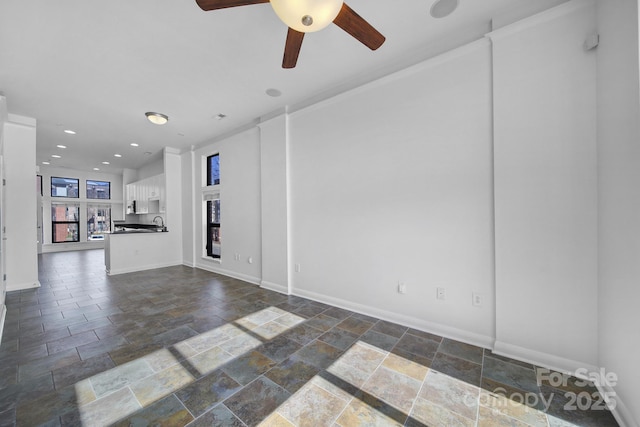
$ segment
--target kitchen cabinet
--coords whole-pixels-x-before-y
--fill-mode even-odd
[[[152,213],[164,213],[166,210],[166,195],[165,174],[161,174],[131,183],[126,185],[127,199],[127,213],[143,214]],[[135,213],[132,209],[135,200]]]

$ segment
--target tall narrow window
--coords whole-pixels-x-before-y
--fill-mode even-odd
[[[220,222],[220,199],[207,200],[207,255],[214,258],[221,258],[221,245]]]
[[[57,204],[55,203],[51,205],[52,221],[52,243],[75,242],[79,242],[79,206],[66,204]]]
[[[221,213],[219,192],[214,195],[208,194],[206,198],[207,207],[206,212],[206,248],[207,256],[218,259],[221,258],[221,234],[220,221]],[[220,185],[220,171],[219,154],[215,154],[207,157],[207,186]]]
[[[87,205],[87,240],[104,240],[104,234],[110,232],[111,220],[111,207],[107,205]]]
[[[215,154],[207,158],[207,185],[209,186],[216,185],[220,184],[220,175],[219,154]]]

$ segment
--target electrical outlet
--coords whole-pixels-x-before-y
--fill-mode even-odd
[[[298,273],[301,271],[301,265],[299,264],[295,264],[295,272],[299,272]]]
[[[248,257],[247,261],[250,265],[251,264],[253,263],[253,259],[252,257]]]
[[[472,305],[477,307],[481,307],[483,304],[483,298],[481,294],[476,293],[472,293]]]
[[[438,287],[437,289],[436,298],[439,300],[445,300],[445,289],[441,287]]]
[[[397,289],[398,293],[402,294],[406,294],[407,289],[405,283],[399,280]]]
[[[237,261],[241,260],[240,259],[240,254],[236,253],[235,252],[234,259]]]

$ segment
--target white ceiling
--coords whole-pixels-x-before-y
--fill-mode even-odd
[[[449,17],[434,20],[428,12],[434,0],[349,0],[348,5],[386,36],[385,45],[372,52],[334,24],[319,32],[306,34],[296,68],[285,70],[281,65],[287,29],[267,3],[205,12],[192,0],[115,0],[108,2],[89,0],[0,0],[0,93],[6,96],[10,113],[37,119],[37,162],[50,161],[53,166],[118,173],[124,168],[137,168],[168,146],[185,150],[238,130],[278,111],[291,111],[425,59],[441,52],[479,38],[490,30],[492,20],[501,25],[561,3],[567,0],[460,0],[460,7]],[[144,117],[146,111],[157,111],[168,115],[171,121],[165,126],[151,125]],[[269,87],[282,91],[282,96],[273,98],[264,94]],[[73,129],[77,135],[64,134],[63,129]],[[215,118],[220,112],[228,117],[221,120]],[[61,155],[61,159],[51,159],[52,154]]]

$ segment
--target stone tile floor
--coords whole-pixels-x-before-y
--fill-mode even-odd
[[[103,425],[224,426],[543,426],[617,426],[610,412],[596,409],[598,390],[573,378],[558,386],[558,381],[538,381],[541,368],[493,354],[488,350],[302,298],[278,294],[238,280],[182,266],[108,277],[104,272],[103,250],[43,254],[39,259],[41,288],[6,294],[8,312],[0,352],[0,426],[99,426]],[[588,410],[572,409],[577,394],[585,392],[595,400]]]

